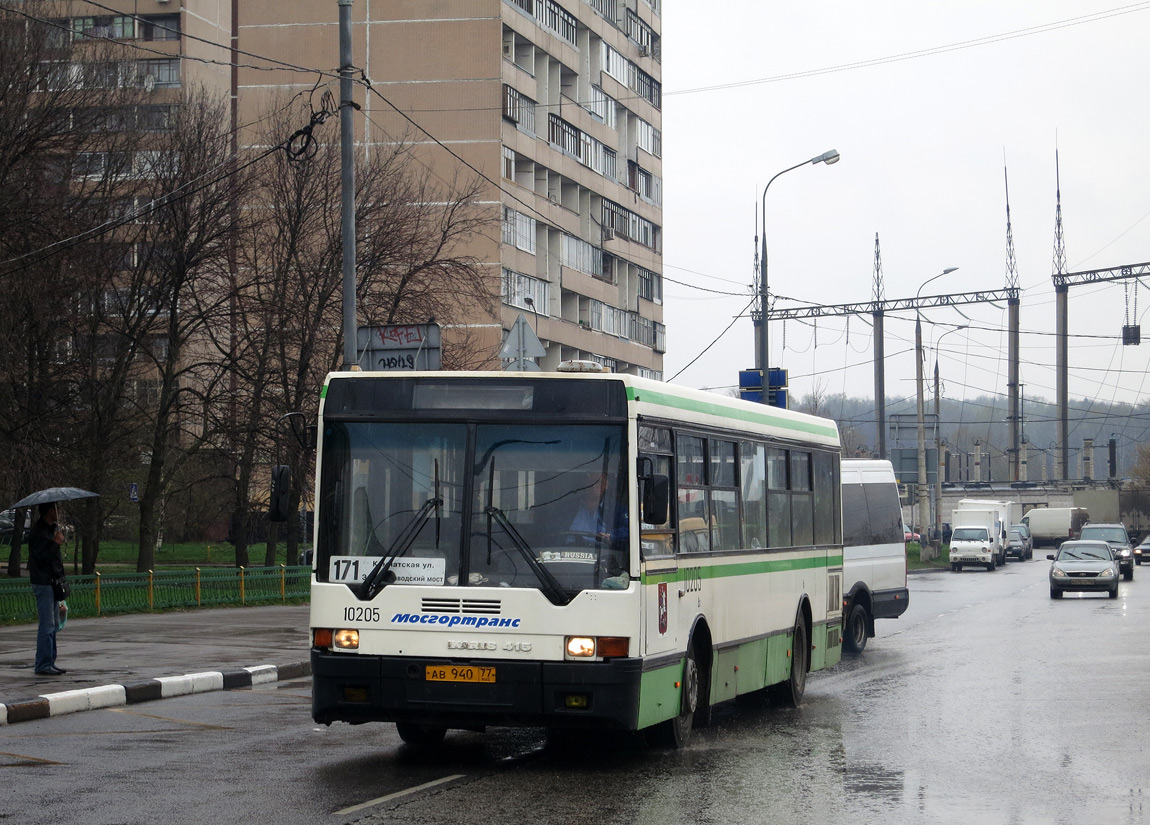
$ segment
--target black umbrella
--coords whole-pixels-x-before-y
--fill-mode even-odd
[[[25,507],[30,507],[46,503],[59,502],[87,498],[98,497],[100,494],[73,487],[55,487],[42,490],[29,495],[12,505],[10,509]]]

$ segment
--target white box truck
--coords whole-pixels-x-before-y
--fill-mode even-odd
[[[1006,549],[1009,525],[1013,523],[1013,502],[999,500],[961,499],[957,505],[956,511],[966,508],[971,509],[990,509],[996,512],[997,528],[993,537],[996,546],[996,565],[1006,566],[1007,558]],[[952,513],[952,527],[955,522]]]
[[[844,651],[858,655],[865,647],[868,639],[875,636],[875,619],[896,618],[904,613],[909,603],[906,557],[901,508],[897,482],[891,462],[886,460],[844,459],[841,463],[843,534]]]
[[[968,506],[955,509],[952,514],[952,534],[948,552],[952,571],[957,572],[961,571],[964,565],[977,564],[983,566],[989,571],[994,571],[998,565],[1000,550],[1000,543],[997,538],[1000,529],[999,510],[987,507]]]
[[[1049,546],[1059,547],[1063,541],[1078,538],[1082,527],[1089,521],[1088,510],[1078,507],[1062,508],[1036,507],[1028,511],[1021,521],[1030,527],[1034,547]]]

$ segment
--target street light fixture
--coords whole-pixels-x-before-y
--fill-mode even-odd
[[[929,523],[929,503],[927,477],[923,393],[923,358],[921,316],[916,306],[915,350],[916,364],[916,397],[918,456],[917,490],[918,506],[917,522],[920,526]],[[924,287],[931,282],[958,269],[957,267],[950,267],[921,283],[916,295],[916,305]]]
[[[764,188],[762,196],[762,231],[759,293],[760,313],[760,323],[757,359],[757,365],[761,373],[762,386],[761,403],[765,404],[769,403],[767,314],[768,308],[767,248],[765,230],[765,198],[770,185],[783,174],[806,165],[823,164],[832,165],[838,162],[841,157],[837,150],[832,149],[810,159],[783,170],[772,177]]]

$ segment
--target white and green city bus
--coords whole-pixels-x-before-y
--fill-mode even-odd
[[[838,432],[828,420],[625,375],[594,373],[340,373],[329,375],[321,400],[316,482],[315,552],[311,602],[313,715],[316,722],[394,722],[405,742],[427,744],[439,741],[448,728],[479,730],[489,726],[642,730],[656,743],[680,747],[716,703],[768,688],[786,703],[800,703],[808,672],[838,663],[842,636],[842,561]]]

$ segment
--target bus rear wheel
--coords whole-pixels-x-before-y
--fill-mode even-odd
[[[431,747],[439,745],[444,739],[446,732],[446,727],[420,725],[411,723],[397,722],[396,727],[398,735],[405,744],[415,747]]]
[[[845,624],[844,649],[852,655],[860,655],[866,647],[868,637],[867,616],[866,610],[861,604],[853,603],[848,611]]]
[[[694,718],[701,697],[700,676],[696,656],[694,640],[688,646],[684,664],[681,686],[681,698],[679,715],[658,724],[649,729],[646,737],[649,744],[655,747],[667,749],[679,749],[685,747],[689,740],[693,727]]]
[[[788,680],[774,687],[774,695],[778,703],[790,707],[799,707],[805,692],[805,686],[809,664],[810,645],[806,626],[801,611],[796,619],[791,646],[791,671]]]

